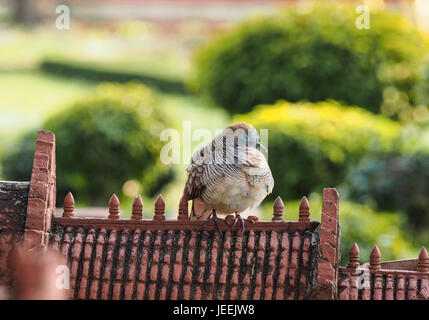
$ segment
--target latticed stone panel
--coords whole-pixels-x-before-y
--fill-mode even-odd
[[[304,299],[318,282],[317,271],[319,256],[319,223],[310,220],[310,209],[306,197],[302,198],[298,222],[283,220],[284,204],[279,196],[274,203],[272,221],[259,221],[258,217],[252,216],[242,226],[231,223],[235,218],[231,215],[226,217],[225,222],[218,226],[214,222],[190,221],[188,217],[188,202],[182,198],[179,204],[177,219],[166,220],[165,215],[165,205],[162,195],[158,196],[155,202],[153,219],[142,219],[143,203],[139,195],[133,202],[131,219],[120,218],[120,205],[118,197],[114,194],[110,198],[107,218],[101,219],[75,218],[74,196],[70,192],[65,196],[63,216],[55,218],[50,237],[50,247],[67,258],[71,272],[71,286],[70,297],[76,299],[250,299]]]
[[[310,287],[315,273],[317,249],[314,240],[317,236],[314,231],[245,231],[225,231],[221,236],[216,230],[157,230],[133,229],[66,226],[56,225],[51,236],[51,247],[68,257],[71,270],[71,297],[78,299],[303,299]]]
[[[339,300],[429,300],[429,257],[426,248],[422,246],[418,259],[397,261],[381,261],[381,253],[378,247],[375,245],[372,250],[369,259],[369,263],[359,266],[359,248],[355,242],[350,250],[349,263],[346,267],[339,268],[338,293]]]
[[[10,284],[10,269],[8,264],[11,252],[15,243],[22,241],[24,234],[24,229],[26,216],[28,196],[30,186],[30,182],[0,182],[0,286],[6,285]]]

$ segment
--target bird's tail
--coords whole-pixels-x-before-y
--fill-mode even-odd
[[[196,198],[192,200],[192,204],[190,216],[190,220],[207,220],[211,214],[212,213],[212,209],[206,205],[206,203],[200,198]]]

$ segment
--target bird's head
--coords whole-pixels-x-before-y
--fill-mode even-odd
[[[229,125],[225,128],[223,132],[223,136],[227,137],[227,141],[234,141],[234,146],[240,148],[244,148],[248,147],[266,151],[266,148],[261,144],[259,140],[259,136],[257,130],[251,125],[244,122],[236,122]]]

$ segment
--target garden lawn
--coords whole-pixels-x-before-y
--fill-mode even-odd
[[[2,141],[0,148],[0,153],[10,145],[16,137],[24,131],[33,128],[37,129],[46,117],[56,112],[68,104],[75,98],[92,90],[95,85],[88,82],[56,77],[36,71],[28,70],[30,71],[0,71],[0,141]]]

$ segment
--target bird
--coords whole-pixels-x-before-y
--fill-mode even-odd
[[[267,150],[259,141],[259,136],[256,129],[251,125],[244,122],[236,122],[229,125],[210,142],[194,152],[187,170],[188,176],[182,196],[188,201],[192,199],[192,205],[189,220],[206,220],[204,225],[213,220],[220,234],[220,224],[226,220],[219,217],[234,213],[235,215],[234,223],[229,225],[234,227],[236,223],[241,222],[242,232],[244,232],[244,221],[255,223],[253,220],[241,218],[240,213],[259,206],[266,196],[273,192],[274,180],[269,166],[264,155],[260,150]]]

